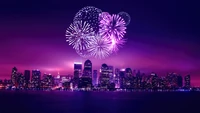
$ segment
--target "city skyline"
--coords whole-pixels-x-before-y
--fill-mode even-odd
[[[44,70],[38,68],[30,69],[25,68],[25,70],[23,68],[21,69],[16,66],[13,66],[17,68],[18,72],[19,73],[23,73],[24,71],[31,71],[38,70],[40,71],[42,75],[41,76],[45,75],[46,74],[50,74],[56,77],[58,75],[69,75],[73,77],[74,75],[74,65],[77,64],[81,64],[83,69],[84,67],[84,61],[82,62],[72,62],[74,63],[70,65],[72,65],[72,69],[71,72],[66,72],[66,73],[61,70],[58,69],[53,71],[51,70],[44,71]],[[155,73],[160,77],[162,77],[168,75],[170,73],[175,73],[182,76],[185,76],[189,74],[190,76],[190,73],[186,74],[181,74],[181,72],[179,73],[173,71],[163,72],[165,73],[161,72],[156,72],[156,70],[154,71],[146,71],[138,69],[131,68],[129,67],[125,67],[121,68],[105,63],[101,63],[104,64],[108,64],[106,65],[114,67],[112,68],[115,69],[126,70],[124,69],[129,68],[133,71],[141,71],[139,72],[143,73],[148,76],[149,75],[151,75],[151,73]],[[95,68],[91,71],[96,70],[97,70],[98,76],[99,78],[100,73],[101,65],[99,65],[99,68]],[[10,73],[8,77],[0,77],[0,79],[10,79],[10,77],[11,73],[12,75],[11,70],[10,68]],[[194,86],[198,86],[200,85],[195,85],[192,80],[193,80],[191,77],[191,85]],[[87,60],[89,60],[88,58]]]
[[[24,75],[15,67],[12,68],[12,73],[10,79],[0,80],[0,89],[7,90],[51,90],[82,91],[137,91],[194,91],[194,90],[198,91],[200,87],[191,86],[191,79],[190,75],[182,76],[176,73],[169,73],[164,76],[158,76],[157,73],[153,72],[150,74],[146,74],[139,71],[141,70],[133,70],[130,68],[121,69],[117,68],[114,69],[113,66],[108,65],[104,63],[101,67],[99,75],[97,74],[97,70],[92,70],[92,62],[89,60],[85,60],[84,64],[76,62],[74,64],[74,73],[72,76],[68,75],[60,75],[58,72],[58,75],[46,74],[47,73],[42,74],[41,70],[32,70],[32,74],[30,70],[24,70]]]
[[[146,1],[136,2],[132,3],[128,2],[119,2],[115,1],[115,6],[111,7],[108,2],[101,1],[101,3],[89,2],[78,2],[81,4],[72,3],[77,5],[72,5],[64,1],[58,2],[30,2],[35,7],[29,7],[25,1],[16,3],[16,2],[11,3],[6,1],[2,1],[0,23],[2,27],[0,28],[1,34],[0,50],[1,54],[0,65],[0,78],[10,78],[11,74],[11,70],[15,65],[21,73],[25,70],[39,69],[43,72],[55,74],[59,72],[62,74],[73,74],[73,62],[83,62],[86,60],[78,56],[70,46],[69,47],[65,40],[65,31],[73,20],[74,15],[78,12],[78,10],[88,5],[92,5],[106,11],[113,13],[117,13],[121,11],[127,11],[131,16],[131,22],[127,29],[128,31],[125,36],[128,40],[127,44],[116,54],[114,54],[104,60],[90,59],[93,63],[93,70],[99,70],[102,63],[104,63],[119,68],[124,68],[128,67],[146,73],[156,72],[160,76],[165,75],[169,72],[174,72],[179,73],[183,76],[190,74],[191,76],[191,81],[192,85],[200,86],[200,73],[199,69],[200,65],[199,43],[199,37],[197,28],[199,19],[196,15],[198,11],[195,10],[194,4],[187,3],[183,1],[179,4],[174,2],[173,0],[165,1],[154,0],[150,2]],[[147,2],[145,6],[143,2]]]
[[[78,62],[74,62],[74,67],[73,74],[60,74],[60,72],[59,72],[56,74],[49,73],[43,72],[42,71],[38,69],[28,70],[23,70],[21,73],[17,67],[13,67],[12,69],[12,73],[10,77],[7,79],[3,79],[6,80],[10,80],[14,83],[15,83],[16,75],[20,76],[24,76],[26,80],[27,79],[32,80],[35,74],[35,73],[39,72],[40,79],[46,76],[47,75],[49,75],[55,78],[59,77],[60,79],[61,75],[63,77],[70,77],[74,79],[74,80],[80,77],[89,77],[93,79],[95,78],[98,79],[101,75],[103,71],[101,71],[106,69],[104,69],[105,65],[107,67],[106,72],[106,74],[108,70],[109,79],[113,79],[113,77],[117,76],[117,73],[123,72],[130,73],[126,75],[130,76],[141,77],[148,77],[154,75],[155,75],[161,78],[171,75],[181,76],[183,77],[190,76],[189,74],[187,75],[181,75],[178,73],[172,72],[168,73],[165,75],[161,75],[159,76],[156,72],[146,73],[142,72],[139,70],[135,70],[131,68],[128,67],[124,68],[115,68],[111,65],[108,65],[104,63],[102,64],[100,69],[99,70],[99,71],[94,69],[93,71],[92,68],[92,63],[88,58],[84,63]],[[196,86],[190,85],[193,87],[198,87]],[[93,75],[95,73],[98,75]],[[110,80],[113,82],[115,81]],[[103,65],[103,69],[102,67]],[[89,70],[89,74],[88,72]],[[10,78],[11,76],[11,80]],[[94,81],[96,81],[95,79]],[[183,83],[185,83],[184,81]]]

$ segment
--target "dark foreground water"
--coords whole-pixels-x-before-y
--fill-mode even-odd
[[[200,93],[196,92],[167,92],[169,93],[163,92],[68,92],[56,91],[50,92],[40,91],[42,92],[34,91],[0,91],[0,113],[200,113]]]

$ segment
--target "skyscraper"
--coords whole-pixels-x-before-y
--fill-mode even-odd
[[[86,60],[84,64],[83,76],[80,78],[79,83],[79,88],[91,89],[92,85],[92,62],[90,60]]]
[[[16,85],[17,81],[17,68],[15,66],[13,69],[12,67],[12,71],[11,80],[13,85]]]
[[[25,70],[24,73],[25,84],[25,88],[28,88],[30,81],[30,70]]]
[[[92,62],[90,60],[86,60],[84,64],[83,76],[87,76],[92,78]]]
[[[82,63],[78,62],[75,62],[74,65],[74,74],[73,83],[73,87],[78,87],[79,79],[82,75]]]
[[[185,86],[186,88],[190,88],[191,87],[190,80],[190,75],[186,75],[184,79],[185,79]]]
[[[31,79],[32,84],[32,88],[40,88],[41,74],[42,73],[38,70],[32,70],[32,81]]]
[[[44,73],[43,78],[41,81],[41,85],[44,89],[48,89],[52,87],[53,85],[53,76],[50,74],[45,74]]]
[[[123,89],[126,87],[125,74],[125,69],[121,69],[119,73],[119,76],[120,88]]]
[[[114,79],[113,66],[108,66],[108,73],[110,78],[110,82],[113,83],[114,83]]]
[[[91,77],[83,76],[82,76],[79,81],[79,86],[78,87],[85,90],[90,90],[92,87],[92,78]]]
[[[119,78],[120,69],[119,68],[115,68],[115,76],[118,76]]]
[[[126,68],[125,71],[125,87],[129,89],[132,88],[133,88],[133,74],[131,68]]]
[[[62,83],[62,87],[66,90],[69,90],[71,87],[70,83],[71,85],[71,78],[72,80],[71,76],[67,75],[68,76],[63,76],[61,77],[62,81],[61,79]],[[78,86],[77,85],[77,87],[78,87]]]
[[[100,78],[100,83],[99,83],[101,88],[104,89],[110,88],[109,87],[110,83],[109,79],[110,80],[108,69],[108,68],[107,64],[102,64],[101,69],[100,77],[99,80]]]
[[[22,73],[18,73],[17,75],[18,75],[17,79],[18,77],[17,82],[17,87],[19,88],[23,88],[24,87],[25,79]]]
[[[183,85],[183,80],[182,76],[178,75],[180,76],[177,76],[177,84],[180,89]]]
[[[133,76],[132,69],[130,68],[126,68],[125,71],[126,77],[132,77]]]
[[[82,63],[80,62],[74,62],[74,74],[75,72],[74,77],[77,78],[78,78],[82,76]]]
[[[115,68],[115,72],[114,77],[115,88],[120,88],[119,75],[120,71],[119,68]]]
[[[152,83],[152,87],[153,89],[157,89],[158,87],[158,83],[159,83],[157,74],[155,73],[151,73]]]
[[[96,86],[98,83],[98,78],[97,74],[98,76],[97,70],[93,70],[93,76],[92,81],[93,79],[93,86]]]
[[[61,82],[61,77],[58,71],[58,75],[55,77],[54,78],[54,84],[55,86],[59,86]]]

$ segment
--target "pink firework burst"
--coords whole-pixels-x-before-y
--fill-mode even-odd
[[[126,38],[118,39],[111,35],[110,39],[111,43],[110,48],[112,52],[116,52],[120,49],[118,48],[122,48],[122,47],[126,42],[128,40],[124,39]]]
[[[117,39],[119,39],[123,38],[125,33],[126,33],[126,29],[125,24],[126,24],[123,18],[122,19],[119,15],[113,14],[112,16],[107,13],[108,14],[103,14],[103,17],[101,18],[99,28],[100,26],[99,32],[102,37],[111,38],[109,37],[113,36]]]

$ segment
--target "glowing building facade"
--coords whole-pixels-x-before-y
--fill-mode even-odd
[[[158,79],[159,81],[157,74],[155,73],[151,73],[152,82],[151,80],[152,85],[152,89],[157,89],[158,87]]]
[[[125,74],[125,70],[123,68],[121,71],[120,69],[119,76],[120,88],[123,89],[126,87],[126,83]]]
[[[128,89],[133,88],[133,74],[131,68],[126,68],[125,71],[125,87]]]
[[[54,86],[60,86],[61,82],[61,77],[58,71],[58,75],[55,77],[54,78]]]
[[[41,74],[42,73],[38,70],[32,70],[32,79],[31,80],[32,88],[40,88]]]
[[[61,80],[62,86],[65,90],[69,90],[71,88],[72,76],[68,75],[61,75]],[[78,85],[78,83],[76,84]],[[72,85],[73,85],[73,84],[72,83]],[[77,86],[77,87],[78,87],[79,86]]]
[[[78,62],[75,62],[74,65],[74,74],[73,83],[73,87],[78,87],[79,79],[82,75],[82,63]]]
[[[119,68],[115,68],[114,78],[115,88],[120,88],[119,76],[120,70]]]
[[[107,64],[102,64],[101,69],[101,71],[99,81],[100,87],[101,89],[105,89],[109,88],[110,83],[110,79],[109,75],[108,68]]]
[[[52,75],[50,74],[45,74],[44,73],[43,78],[41,82],[42,89],[43,88],[51,88],[53,85],[54,80]]]
[[[98,75],[97,70],[93,70],[93,77],[92,78],[93,82],[93,86],[97,86],[98,82]]]
[[[17,88],[23,88],[25,84],[25,78],[22,73],[18,73],[17,76]]]
[[[84,64],[83,76],[79,79],[79,88],[91,89],[92,87],[92,62],[90,60],[86,60]]]
[[[185,81],[185,88],[190,88],[191,87],[190,80],[190,75],[187,75],[184,77]]]
[[[17,68],[15,66],[13,69],[12,67],[12,71],[11,80],[12,84],[15,85],[17,84]]]
[[[87,76],[92,78],[92,62],[90,60],[86,60],[84,64],[83,76]]]
[[[113,66],[108,66],[108,73],[110,78],[110,82],[113,83],[114,83],[114,79]]]

